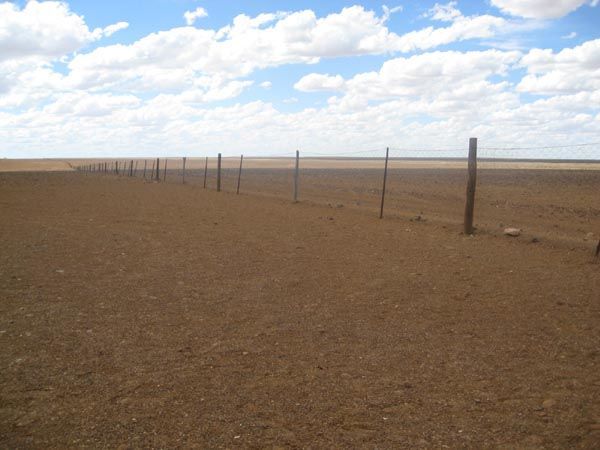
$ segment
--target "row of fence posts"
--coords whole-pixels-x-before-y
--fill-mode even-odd
[[[477,138],[470,138],[469,143],[468,166],[468,175],[466,195],[466,202],[464,216],[464,233],[470,235],[475,231],[473,226],[477,173]],[[94,172],[113,173],[117,175],[123,175],[128,172],[130,177],[136,177],[138,162],[131,159],[130,163],[115,161],[111,163],[104,162],[79,166],[78,169],[87,173]],[[386,150],[379,216],[380,220],[384,215],[384,209],[389,159],[389,146]],[[297,204],[299,195],[299,182],[300,154],[297,150],[295,156],[293,191],[293,202]],[[160,157],[152,161],[151,180],[160,182]],[[217,178],[216,182],[217,192],[221,192],[222,156],[219,152],[217,159]],[[240,160],[237,180],[236,195],[240,193],[241,178],[244,158],[242,153]],[[207,188],[208,157],[205,158],[203,188]],[[187,158],[183,156],[182,184],[185,184]],[[168,160],[164,158],[162,182],[166,181]],[[144,159],[143,178],[146,178],[147,168],[147,160]]]

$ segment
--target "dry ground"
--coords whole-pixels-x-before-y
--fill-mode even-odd
[[[425,221],[409,221],[392,200],[390,217],[380,222],[373,213],[377,202],[331,209],[321,199],[294,204],[275,195],[239,195],[202,189],[199,184],[146,183],[139,179],[64,173],[0,174],[0,446],[5,448],[134,447],[260,448],[264,447],[471,448],[599,448],[600,439],[600,264],[592,263],[591,243],[572,233],[585,225],[581,233],[597,226],[597,204],[589,204],[596,178],[581,178],[581,185],[568,190],[575,213],[563,210],[566,198],[545,197],[536,213],[537,191],[566,178],[541,178],[524,192],[514,187],[509,174],[497,179],[490,198],[482,188],[478,212],[493,211],[488,202],[512,199],[497,217],[521,215],[530,222],[539,215],[545,230],[553,212],[560,230],[532,244],[528,238],[512,239],[497,235],[489,225],[473,238],[460,235],[460,215],[451,206],[464,191],[463,175],[440,171],[435,175],[438,185],[420,196],[427,208],[441,212]],[[414,175],[414,185],[391,183],[397,197],[418,204],[421,178]],[[347,198],[347,175],[314,173],[323,185],[338,186]],[[573,227],[568,216],[585,222]],[[369,191],[355,194],[371,199]],[[244,188],[252,190],[250,175]],[[287,176],[274,172],[273,180]]]

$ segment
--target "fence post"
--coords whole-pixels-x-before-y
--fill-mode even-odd
[[[183,157],[183,165],[182,180],[182,184],[185,184],[185,180],[186,162],[187,158],[185,157]]]
[[[132,177],[133,177],[133,160],[131,160],[130,163],[130,167],[129,176]]]
[[[242,171],[243,158],[243,154],[242,154],[240,159],[240,163],[238,177],[237,185],[236,194],[239,194],[240,188],[241,175]]]
[[[138,161],[136,160],[135,162],[133,176],[134,174],[134,178],[136,176],[137,172],[138,165]]]
[[[220,192],[221,190],[221,161],[222,157],[220,152],[218,155],[217,170],[217,192]]]
[[[464,233],[469,235],[474,233],[473,223],[476,187],[477,171],[477,138],[470,138],[469,143],[468,174],[467,194],[464,219]]]
[[[146,176],[147,164],[147,160],[144,160],[143,179],[144,178],[145,180]]]
[[[383,184],[381,202],[380,214],[379,218],[382,219],[383,217],[384,205],[386,189],[387,173],[388,169],[389,151],[389,147],[386,148],[385,166],[384,171]]]
[[[159,173],[160,165],[160,160],[158,157],[156,160],[156,178],[155,178],[157,182],[160,182],[160,177]]]
[[[295,164],[294,181],[294,185],[293,202],[296,203],[298,202],[298,195],[299,173],[299,152],[297,149],[296,153]]]
[[[168,159],[166,158],[165,157],[164,163],[163,180],[163,182],[166,182],[167,166]]]
[[[203,188],[206,189],[207,177],[208,161],[208,157],[206,157],[205,162],[204,179],[204,181]]]

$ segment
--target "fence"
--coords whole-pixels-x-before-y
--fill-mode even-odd
[[[472,234],[476,228],[481,232],[495,232],[510,226],[522,229],[534,239],[549,236],[595,239],[600,228],[600,206],[595,194],[600,186],[600,143],[544,147],[477,146],[477,139],[471,139],[469,148],[423,149],[389,148],[347,152],[343,158],[328,154],[310,152],[277,154],[259,158],[222,158],[220,154],[215,158],[159,158],[151,160],[120,160],[96,162],[78,167],[83,171],[145,178],[149,181],[165,183],[182,183],[220,191],[286,198],[294,202],[301,201],[329,205],[333,208],[349,207],[370,210],[377,217],[401,217],[416,221],[432,220],[441,223],[462,225],[463,233]]]

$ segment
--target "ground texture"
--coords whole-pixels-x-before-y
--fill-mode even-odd
[[[72,173],[0,174],[0,448],[124,447],[181,447],[214,448],[254,447],[479,448],[598,448],[600,444],[600,265],[593,262],[593,243],[582,239],[588,232],[597,232],[597,211],[589,201],[596,178],[577,178],[581,185],[553,191],[562,201],[532,201],[565,175],[549,175],[524,191],[511,187],[510,176],[482,188],[478,212],[490,214],[475,237],[460,235],[460,211],[443,212],[463,192],[464,176],[438,171],[430,195],[420,194],[430,214],[417,219],[419,186],[391,185],[416,207],[401,214],[392,200],[390,218],[377,220],[375,199],[364,208],[307,200],[295,205],[278,195],[235,194],[202,189],[201,184],[149,183],[140,179]],[[545,232],[536,244],[527,235],[513,240],[496,232],[504,218],[525,220]],[[345,185],[331,172],[314,174],[326,185]]]

